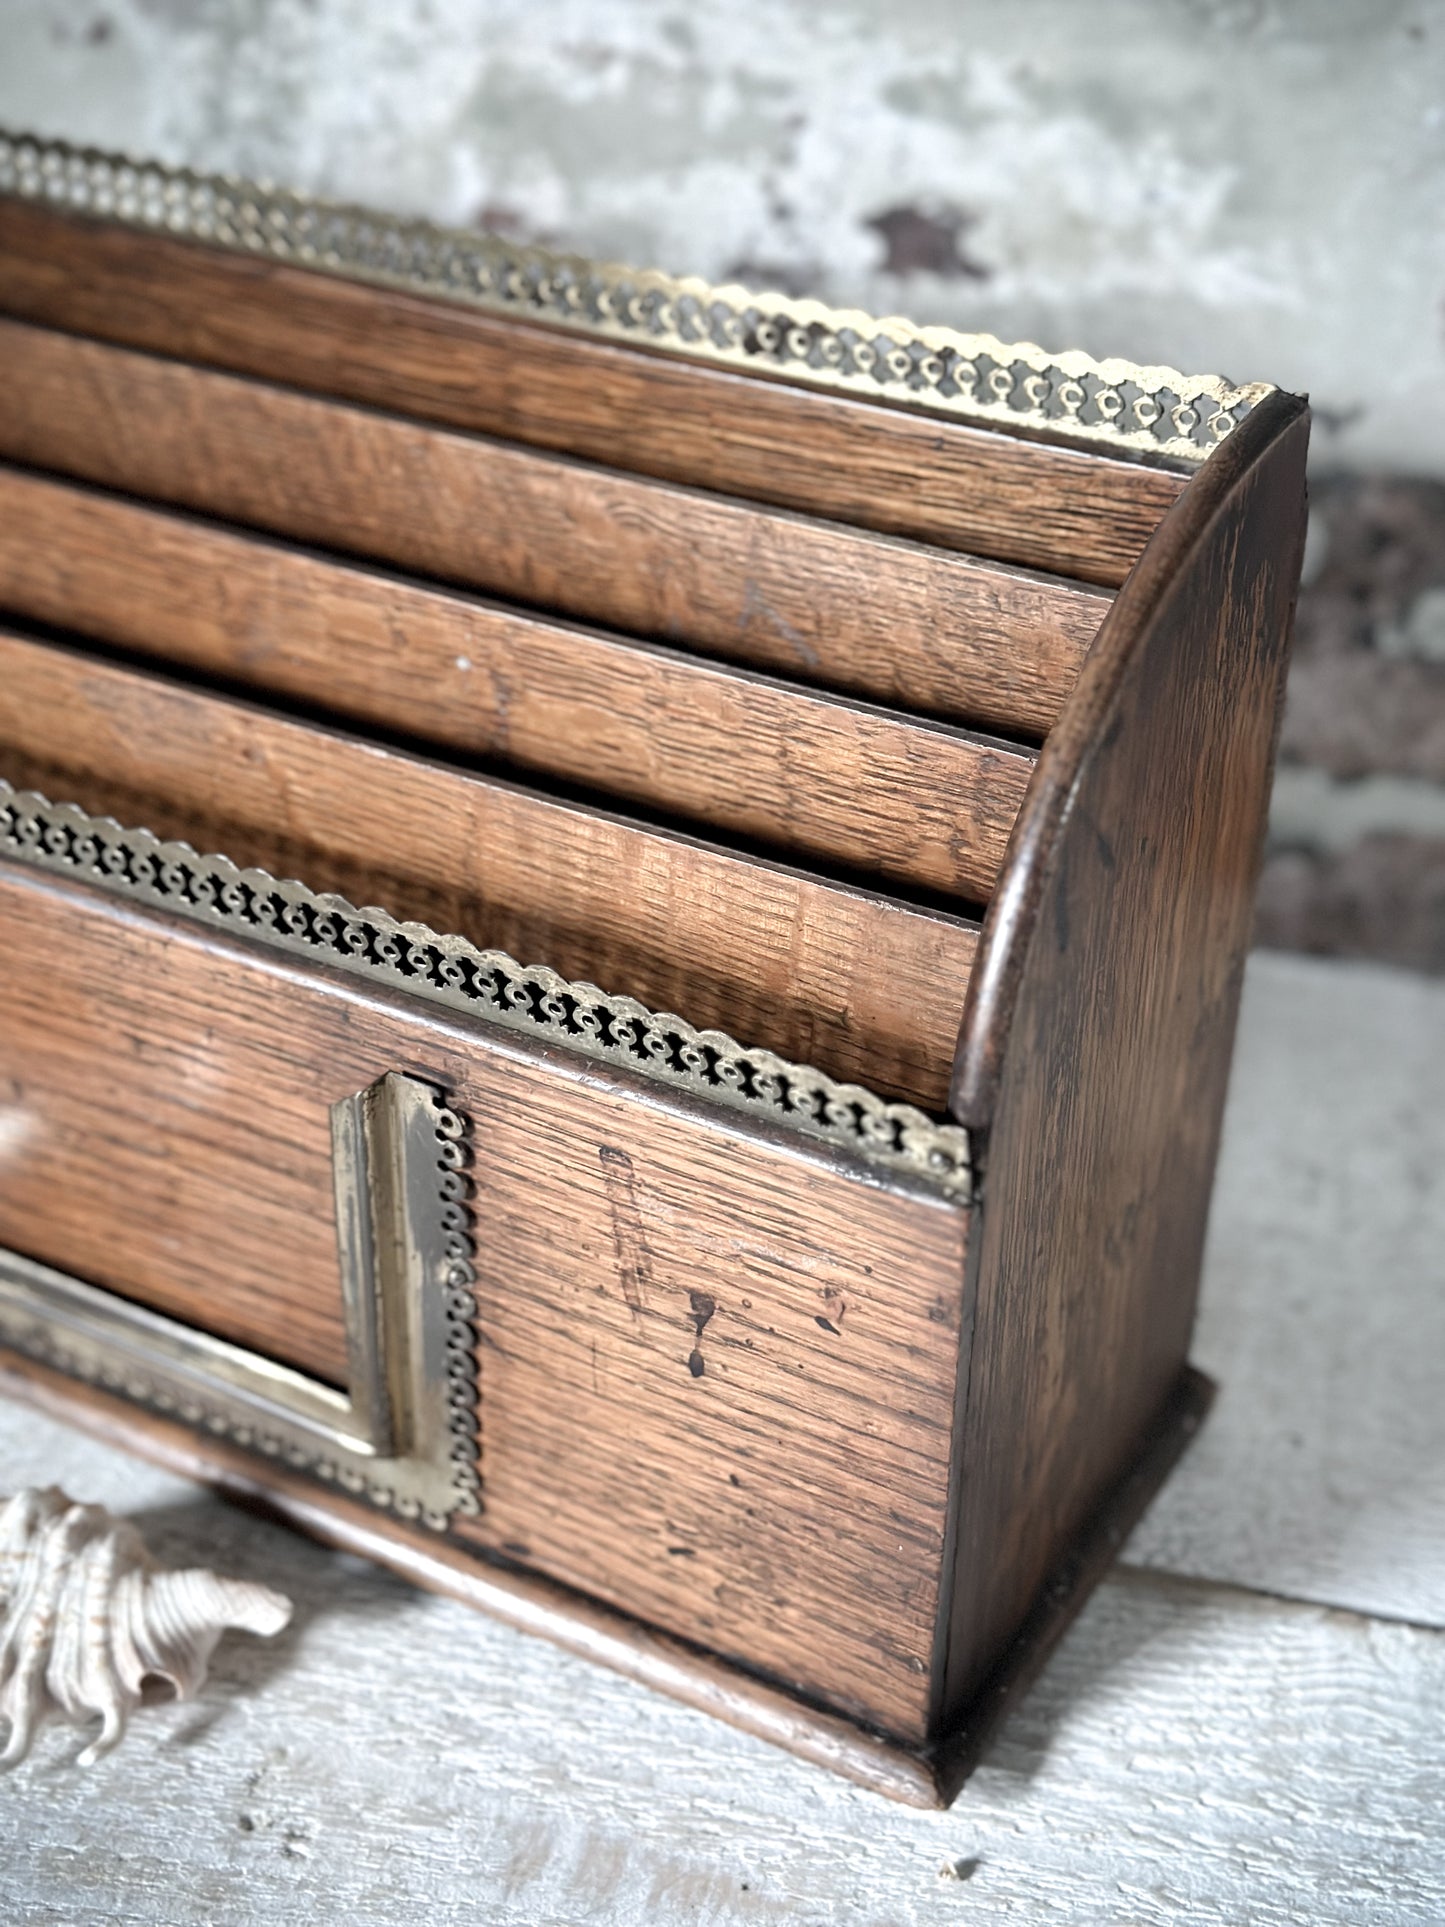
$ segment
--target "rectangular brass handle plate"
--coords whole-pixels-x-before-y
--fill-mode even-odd
[[[11,1252],[0,1251],[0,1344],[149,1407],[219,1433],[438,1528],[454,1513],[479,1510],[474,1272],[466,1125],[435,1086],[397,1072],[331,1107],[332,1163],[351,1390],[347,1394],[287,1366]]]

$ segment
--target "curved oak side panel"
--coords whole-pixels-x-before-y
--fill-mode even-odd
[[[1267,400],[1188,484],[1118,596],[1041,760],[1015,831],[967,995],[951,1095],[953,1115],[974,1131],[982,1170],[972,1346],[956,1457],[956,1571],[934,1730],[952,1725],[1160,1416],[1178,1383],[1190,1332],[1270,782],[1304,530],[1307,405],[1282,393]]]

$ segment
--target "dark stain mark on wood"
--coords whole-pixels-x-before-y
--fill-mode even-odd
[[[704,1328],[716,1312],[716,1301],[710,1294],[692,1289],[689,1293],[690,1312],[695,1328],[695,1346],[688,1358],[688,1368],[694,1379],[704,1375],[705,1363],[700,1348]]]
[[[651,1285],[652,1264],[637,1193],[635,1173],[631,1157],[621,1149],[606,1144],[599,1146],[599,1159],[602,1166],[612,1232],[617,1275],[626,1301],[634,1315],[640,1317],[644,1309],[644,1289]]]
[[[835,1288],[825,1287],[820,1292],[825,1308],[824,1314],[815,1314],[815,1323],[822,1329],[835,1336],[841,1336],[841,1330],[848,1307],[846,1301]]]

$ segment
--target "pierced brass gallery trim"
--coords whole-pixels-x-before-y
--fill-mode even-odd
[[[476,1312],[465,1124],[430,1084],[390,1073],[332,1110],[338,1240],[350,1357],[350,1391],[343,1392],[304,1373],[9,1251],[0,1251],[0,1343],[37,1361],[301,1469],[412,1520],[443,1529],[452,1515],[479,1510],[474,1327]]]
[[[719,1030],[699,1031],[685,1021],[585,983],[570,982],[544,966],[522,966],[509,956],[328,894],[171,842],[0,781],[0,857],[70,876],[100,889],[418,996],[693,1096],[849,1151],[877,1166],[924,1178],[953,1199],[970,1197],[970,1144],[966,1130],[763,1050],[746,1048]]]
[[[505,239],[330,203],[220,175],[204,174],[0,130],[0,191],[67,210],[302,266],[817,387],[927,410],[1010,432],[1193,467],[1273,388],[1073,352],[1052,354],[1030,344],[828,307],[820,302],[586,260],[511,243]]]

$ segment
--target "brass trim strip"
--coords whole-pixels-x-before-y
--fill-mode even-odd
[[[828,307],[817,301],[605,263],[311,198],[276,188],[0,130],[0,191],[70,211],[359,280],[836,392],[925,410],[1008,432],[1191,468],[1202,460],[1272,388],[1076,352],[1052,354],[1035,345]]]
[[[667,1087],[851,1152],[873,1165],[927,1179],[953,1199],[971,1196],[971,1144],[963,1126],[937,1122],[921,1111],[760,1050],[745,1048],[721,1031],[700,1031],[674,1015],[654,1013],[638,1001],[567,980],[543,965],[523,966],[506,954],[347,901],[195,849],[14,787],[0,778],[0,857],[81,880],[100,889],[450,1007],[591,1060],[605,1062]]]
[[[466,1122],[431,1083],[393,1071],[330,1108],[334,1195],[355,1423],[378,1461],[367,1481],[374,1498],[383,1490],[392,1509],[439,1524],[453,1511],[477,1512],[480,1478],[477,1415],[476,1279],[467,1166],[472,1153]]]
[[[377,1220],[385,1206],[373,1183],[373,1139],[382,1138],[380,1164],[384,1174],[389,1164],[386,1125],[368,1102],[377,1085],[330,1106],[335,1223],[345,1319],[351,1408],[372,1451],[391,1457],[400,1449],[402,1396],[387,1370],[388,1340],[392,1337],[396,1309],[389,1303],[381,1265],[380,1240],[386,1235]],[[389,1188],[384,1203],[392,1204]]]
[[[252,1432],[273,1434],[276,1454],[310,1460],[323,1454],[358,1460],[374,1459],[374,1447],[358,1424],[350,1397],[289,1367],[136,1304],[11,1251],[0,1251],[0,1336],[12,1348],[149,1405],[253,1444]]]
[[[348,1321],[363,1298],[384,1309],[376,1343],[357,1352],[361,1374],[349,1396],[298,1371],[10,1251],[0,1250],[0,1342],[23,1355],[296,1467],[407,1518],[441,1530],[453,1514],[478,1512],[474,1297],[463,1122],[430,1084],[392,1073],[333,1110],[344,1114],[342,1134],[361,1155],[336,1163],[339,1238]],[[363,1246],[348,1242],[340,1221],[348,1214],[371,1227]]]

